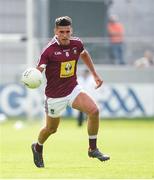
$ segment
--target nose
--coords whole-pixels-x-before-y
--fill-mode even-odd
[[[67,37],[67,33],[64,33],[63,36],[65,39]]]

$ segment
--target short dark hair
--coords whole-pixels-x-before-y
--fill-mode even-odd
[[[72,19],[70,17],[66,16],[61,16],[63,17],[59,17],[55,19],[55,27],[62,26],[67,26],[72,25]]]

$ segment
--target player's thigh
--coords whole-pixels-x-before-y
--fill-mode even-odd
[[[50,117],[46,112],[46,127],[49,129],[57,129],[59,125],[60,119],[60,117],[55,117],[57,118]]]
[[[75,99],[72,104],[72,108],[79,110],[88,114],[97,113],[98,113],[98,108],[94,100],[87,94],[83,92],[81,92]]]

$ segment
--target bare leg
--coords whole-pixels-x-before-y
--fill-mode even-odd
[[[42,156],[43,152],[43,143],[47,140],[50,135],[56,132],[60,121],[60,118],[53,118],[49,117],[46,113],[46,122],[45,127],[42,128],[40,132],[38,137],[38,141],[37,143],[33,143],[31,147],[32,148],[34,163],[37,167],[41,168],[44,167],[43,154]]]
[[[50,135],[56,132],[60,121],[60,120],[59,116],[58,118],[54,118],[50,117],[46,114],[46,122],[45,127],[42,128],[39,134],[38,138],[38,142],[41,144],[43,144],[47,139]]]
[[[87,127],[88,131],[88,135],[96,135],[98,134],[99,124],[99,111],[97,106],[93,100],[85,93],[81,92],[76,98],[73,103],[72,106],[74,108],[86,113],[88,117],[88,125]]]
[[[89,141],[89,145],[88,156],[90,157],[99,159],[101,161],[105,161],[110,159],[110,157],[109,156],[102,153],[101,153],[97,147],[97,137],[99,126],[99,111],[97,106],[93,100],[85,93],[81,92],[76,98],[73,103],[72,106],[72,107],[81,111],[87,113],[88,117],[88,125],[87,130],[88,128]]]

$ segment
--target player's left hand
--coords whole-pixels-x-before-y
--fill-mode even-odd
[[[95,89],[99,88],[103,83],[103,82],[102,78],[97,75],[94,77],[96,84]]]

